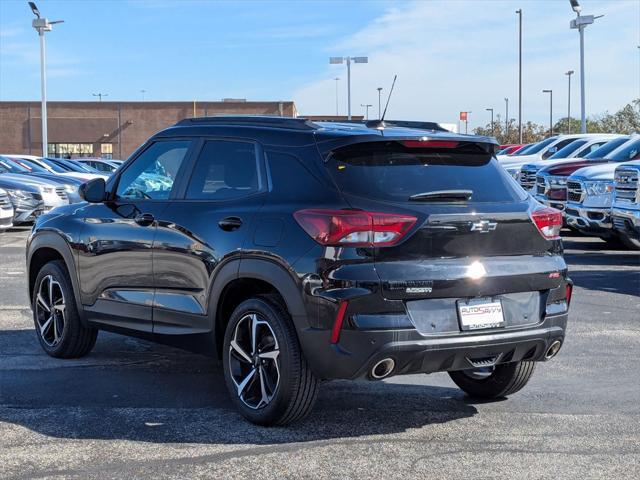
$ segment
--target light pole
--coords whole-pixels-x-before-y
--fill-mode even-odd
[[[335,83],[335,91],[336,111],[336,117],[339,116],[339,112],[338,93],[338,84],[340,79],[339,77],[335,77],[334,79]]]
[[[505,97],[504,99],[505,101],[505,139],[508,138],[509,132],[509,99]],[[505,140],[506,143],[509,140]]]
[[[377,87],[378,95],[378,119],[381,119],[381,93],[383,89],[383,87]]]
[[[573,70],[568,70],[565,74],[568,78],[568,104],[567,123],[568,127],[567,128],[567,133],[570,134],[571,132],[571,75],[575,73],[574,72]]]
[[[147,91],[143,89],[139,91],[142,95],[142,100],[144,103],[145,99],[145,95]]]
[[[494,129],[494,109],[492,108],[487,108],[484,110],[492,112],[491,113],[491,132],[492,136],[495,136]]]
[[[348,82],[347,90],[348,116],[348,120],[351,120],[351,63],[368,63],[368,57],[330,57],[329,62],[331,64],[342,64],[346,62],[347,68],[347,84]]]
[[[365,118],[367,121],[369,118],[368,116],[369,108],[373,106],[372,104],[361,104],[361,108],[362,107],[366,109],[366,113]]]
[[[552,115],[553,107],[553,91],[550,89],[546,89],[541,91],[544,93],[549,93],[550,95],[550,111],[549,115],[550,115],[549,119],[549,123],[550,129],[549,127],[550,132],[550,136],[553,136],[553,125],[552,121],[553,113]]]
[[[97,97],[99,98],[99,102],[102,102],[102,98],[108,96],[108,94],[99,93],[95,93],[91,95],[95,96],[93,97]]]
[[[519,17],[519,79],[518,114],[518,123],[519,139],[519,143],[522,144],[522,8],[516,11]]]
[[[589,25],[593,23],[595,19],[602,17],[602,15],[598,16],[588,15],[581,15],[581,7],[579,4],[578,0],[569,0],[573,10],[577,15],[575,19],[570,21],[570,29],[578,29],[580,37],[580,74],[581,96],[581,133],[586,133],[586,122],[585,99],[585,84],[584,61],[584,29]]]
[[[42,154],[44,158],[48,156],[47,118],[46,81],[46,66],[45,43],[45,38],[44,33],[52,30],[52,25],[65,22],[63,20],[51,21],[45,18],[41,18],[40,12],[34,2],[28,2],[33,13],[36,17],[32,22],[33,28],[38,32],[40,40],[41,85],[41,112],[42,144]]]

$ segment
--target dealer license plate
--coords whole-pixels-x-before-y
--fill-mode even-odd
[[[460,322],[461,326],[463,330],[473,330],[500,327],[504,325],[504,319],[501,301],[493,301],[487,298],[483,299],[459,300],[457,304]]]

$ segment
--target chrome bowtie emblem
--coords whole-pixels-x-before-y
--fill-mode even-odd
[[[482,233],[487,233],[493,231],[497,228],[497,222],[493,222],[486,220],[480,220],[482,221],[474,222],[471,226],[471,232],[476,231]]]

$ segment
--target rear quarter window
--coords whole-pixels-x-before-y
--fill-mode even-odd
[[[326,165],[331,176],[340,190],[349,194],[371,199],[398,202],[409,202],[411,196],[428,192],[455,190],[469,190],[473,192],[469,202],[517,202],[526,199],[527,194],[498,163],[492,155],[473,145],[452,149],[407,148],[398,142],[374,142],[366,144],[352,145],[335,151],[329,156]],[[441,203],[451,203],[446,200],[437,200]]]

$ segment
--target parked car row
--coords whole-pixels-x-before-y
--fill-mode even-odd
[[[93,168],[89,165],[74,160],[55,158],[45,158],[34,156],[18,154],[0,155],[0,232],[14,225],[33,222],[39,215],[60,206],[76,203],[81,201],[78,191],[80,186],[87,181],[97,178],[108,179],[108,174]]]
[[[499,161],[516,180],[540,202],[563,212],[566,226],[585,234],[599,237],[606,241],[622,242],[630,248],[640,248],[638,233],[640,226],[638,179],[640,152],[640,135],[581,134],[552,137],[509,155],[498,155]]]

